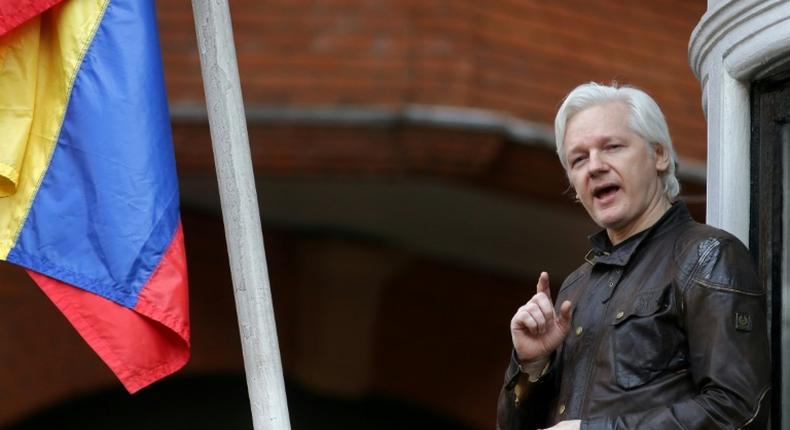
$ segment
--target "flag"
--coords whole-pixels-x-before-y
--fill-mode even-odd
[[[189,325],[186,266],[179,210],[179,196],[157,27],[154,0],[66,0],[0,35],[0,259],[22,266],[131,393],[181,368],[189,357]]]
[[[0,0],[0,36],[26,21],[36,16],[64,0]]]

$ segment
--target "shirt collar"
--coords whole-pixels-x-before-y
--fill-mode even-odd
[[[589,237],[592,247],[585,258],[590,264],[600,263],[621,266],[627,265],[631,257],[647,237],[657,235],[682,221],[692,219],[684,202],[676,202],[665,212],[659,220],[650,227],[628,238],[624,241],[616,245],[612,245],[605,229]]]

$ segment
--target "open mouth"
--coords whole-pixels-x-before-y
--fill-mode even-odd
[[[605,200],[610,197],[614,195],[620,188],[619,186],[613,184],[611,185],[606,185],[596,189],[593,194],[594,198],[602,200]]]

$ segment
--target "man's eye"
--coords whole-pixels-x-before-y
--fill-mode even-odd
[[[576,166],[585,160],[585,157],[583,156],[579,156],[572,159],[571,166]]]

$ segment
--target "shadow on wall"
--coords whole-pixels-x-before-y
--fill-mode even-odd
[[[78,429],[82,430],[105,429],[123,430],[142,429],[152,430],[205,429],[253,429],[244,377],[239,375],[217,375],[188,378],[171,378],[133,396],[122,390],[109,390],[72,400],[48,409],[6,428],[6,430],[27,430],[56,428],[60,430]],[[295,383],[286,383],[292,430],[363,429],[394,430],[406,429],[463,430],[471,429],[451,420],[389,397],[373,395],[351,400],[322,396],[309,392]]]

